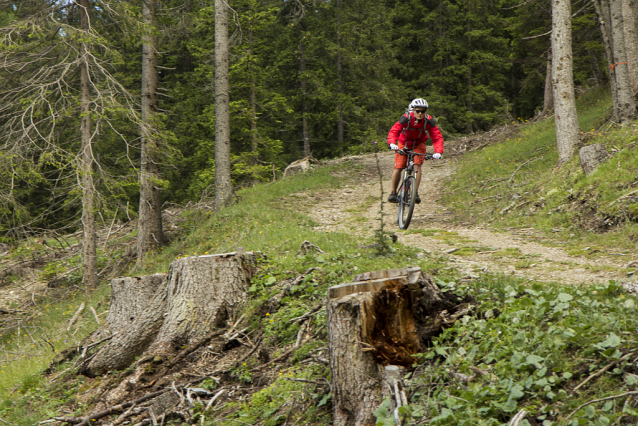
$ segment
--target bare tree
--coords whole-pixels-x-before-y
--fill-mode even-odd
[[[613,58],[614,62],[610,65],[612,78],[614,78],[616,82],[617,99],[618,103],[617,119],[622,123],[628,122],[636,117],[636,105],[631,88],[627,55],[625,48],[625,37],[623,13],[623,0],[609,0],[609,8],[611,20],[611,31],[613,51]]]
[[[622,0],[622,12],[623,22],[624,42],[628,64],[629,79],[630,81],[632,92],[634,93],[638,92],[638,37],[636,25],[636,17],[634,12],[636,0]]]
[[[115,117],[134,123],[139,122],[133,98],[112,75],[108,57],[117,54],[111,51],[105,39],[98,34],[90,18],[91,0],[78,0],[78,2],[32,2],[28,12],[0,30],[0,74],[5,83],[0,90],[0,133],[2,142],[3,166],[12,169],[14,179],[20,179],[19,170],[34,170],[45,165],[54,170],[55,176],[41,175],[42,179],[51,178],[57,197],[66,198],[67,206],[72,206],[80,199],[82,207],[81,224],[84,236],[83,260],[84,264],[84,285],[88,290],[97,286],[97,244],[95,215],[97,210],[103,207],[104,198],[96,189],[94,175],[98,173],[103,184],[110,188],[115,179],[97,163],[93,150],[98,134],[110,133],[127,142],[115,126]],[[14,203],[14,182],[2,182],[1,196],[4,204]],[[102,2],[102,12],[112,11],[108,2]]]
[[[636,25],[626,21],[623,17],[635,14],[635,4],[629,4],[629,10],[623,7],[624,0],[591,0],[595,7],[604,42],[608,65],[610,72],[610,82],[614,115],[615,119],[622,123],[632,119],[636,116],[636,106],[633,96],[630,73],[631,65],[634,59],[628,57],[625,47],[626,43],[632,44],[632,38],[635,38],[635,31],[625,29],[627,25]]]
[[[341,4],[340,0],[337,0],[335,5],[336,13],[336,45],[337,50],[336,57],[337,87],[337,91],[339,98],[337,104],[337,139],[339,146],[342,146],[344,141],[344,124],[345,124],[342,100],[344,94],[342,65],[341,40]]]
[[[552,56],[550,51],[547,56],[546,67],[545,85],[544,92],[544,98],[543,109],[541,113],[543,116],[553,109],[552,77]]]
[[[228,29],[228,4],[223,0],[215,0],[215,208],[217,212],[230,201],[231,193],[230,154],[230,123],[229,100],[229,52]]]
[[[93,164],[92,139],[90,111],[91,95],[89,79],[89,64],[88,60],[90,47],[88,42],[83,42],[81,46],[80,70],[81,84],[80,98],[81,110],[81,160],[79,168],[81,178],[82,196],[82,219],[84,239],[83,254],[84,269],[83,282],[86,289],[94,289],[98,287],[97,264],[95,210],[95,189],[93,179]],[[80,26],[83,31],[88,32],[90,28],[89,0],[79,0],[80,12]]]
[[[611,31],[611,19],[609,13],[609,5],[608,0],[592,0],[597,16],[603,40],[607,62],[610,68],[613,63],[614,65]],[[618,103],[616,85],[616,81],[610,70],[610,83],[612,99],[612,104],[615,117],[618,115]]]
[[[306,58],[304,42],[303,29],[300,22],[299,26],[301,30],[301,38],[299,44],[301,89],[302,105],[302,129],[304,152],[304,157],[307,157],[311,155],[309,130],[308,123],[308,113],[307,90],[307,85],[306,74],[307,70],[306,65]]]
[[[164,243],[164,237],[161,212],[162,201],[158,181],[160,174],[160,163],[158,153],[158,138],[157,123],[159,74],[158,73],[158,55],[156,29],[156,18],[157,0],[143,0],[143,6],[144,32],[143,37],[142,72],[142,118],[141,133],[142,139],[140,173],[140,198],[138,227],[137,248],[138,262],[142,260],[146,252]]]
[[[571,18],[570,0],[552,0],[552,33],[551,38],[552,60],[552,83],[555,114],[555,123],[559,160],[559,164],[564,164],[572,158],[576,146],[578,142],[579,128],[576,109],[572,65],[573,60],[572,53]]]

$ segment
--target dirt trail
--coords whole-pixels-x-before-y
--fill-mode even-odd
[[[423,203],[417,205],[408,231],[399,230],[396,224],[396,206],[385,203],[386,229],[396,233],[401,242],[447,258],[462,274],[475,276],[487,271],[505,273],[532,280],[570,284],[586,284],[616,280],[627,280],[626,272],[622,270],[630,260],[626,257],[589,259],[570,255],[563,249],[540,244],[541,235],[532,229],[519,229],[503,233],[484,228],[454,223],[445,207],[438,203],[441,193],[441,179],[454,173],[455,159],[440,161],[429,161],[424,164],[420,195]],[[320,224],[316,229],[327,231],[346,231],[364,237],[371,237],[378,225],[379,197],[379,182],[374,155],[363,155],[333,161],[351,161],[364,165],[364,171],[360,173],[360,186],[347,185],[341,189],[314,195],[305,194],[294,194],[298,202],[302,198],[307,198],[311,217]],[[389,194],[394,155],[390,151],[379,154],[383,178],[384,194]]]

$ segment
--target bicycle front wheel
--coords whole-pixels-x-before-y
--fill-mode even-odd
[[[404,181],[401,189],[398,195],[398,201],[399,205],[398,212],[398,224],[400,229],[407,229],[410,223],[415,205],[417,191],[416,184],[416,180],[414,176],[408,176]]]

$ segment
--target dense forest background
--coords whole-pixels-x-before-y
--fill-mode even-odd
[[[374,150],[373,141],[385,142],[389,129],[414,97],[425,97],[445,137],[485,130],[499,123],[530,119],[542,111],[551,29],[551,2],[547,0],[401,0],[259,0],[233,0],[229,2],[231,160],[233,185],[240,186],[278,177],[287,164],[309,153],[320,159]],[[0,13],[2,64],[0,68],[0,126],[4,145],[0,155],[1,192],[0,231],[6,239],[53,229],[78,229],[82,203],[75,157],[80,149],[80,75],[74,61],[83,54],[79,46],[88,46],[92,103],[94,180],[97,191],[97,223],[135,216],[139,205],[140,105],[143,34],[152,31],[158,40],[160,80],[158,126],[160,137],[161,178],[153,183],[161,189],[163,203],[185,203],[212,196],[215,170],[214,0],[168,0],[158,3],[156,28],[144,27],[141,0],[87,1],[91,32],[73,32],[80,27],[80,7],[74,2],[55,0],[3,1]],[[577,88],[607,84],[607,62],[594,6],[590,1],[573,1],[572,7],[574,78]]]

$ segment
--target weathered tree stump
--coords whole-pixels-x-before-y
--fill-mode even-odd
[[[196,256],[176,260],[170,266],[168,275],[157,288],[146,306],[134,314],[128,316],[126,311],[116,307],[109,323],[113,338],[100,349],[89,363],[80,370],[84,375],[93,376],[128,367],[135,357],[143,354],[152,355],[174,354],[178,349],[202,339],[213,329],[225,326],[227,320],[234,317],[236,311],[246,298],[246,294],[255,264],[255,255],[251,253],[230,253],[219,255]],[[114,294],[112,302],[118,303],[123,297]],[[115,286],[114,291],[120,287]]]
[[[413,314],[413,297],[422,294],[421,285],[423,281],[419,267],[360,274],[356,278],[362,281],[331,287],[328,291],[327,309],[328,319],[328,340],[331,374],[331,389],[334,407],[333,426],[362,425],[375,425],[374,411],[382,402],[385,372],[384,366],[391,365],[411,367],[413,363],[412,355],[420,350]]]
[[[604,144],[595,144],[582,147],[579,151],[579,157],[581,166],[585,174],[588,175],[592,173],[601,164],[607,161],[611,157]]]
[[[104,325],[99,329],[88,337],[85,343],[94,343],[127,329],[134,321],[139,316],[143,314],[158,288],[162,286],[166,278],[167,274],[156,274],[138,277],[122,277],[111,280],[111,301],[109,310]]]
[[[283,174],[284,177],[293,175],[301,173],[304,173],[310,169],[313,161],[317,162],[311,155],[302,159],[296,161],[287,166]]]

